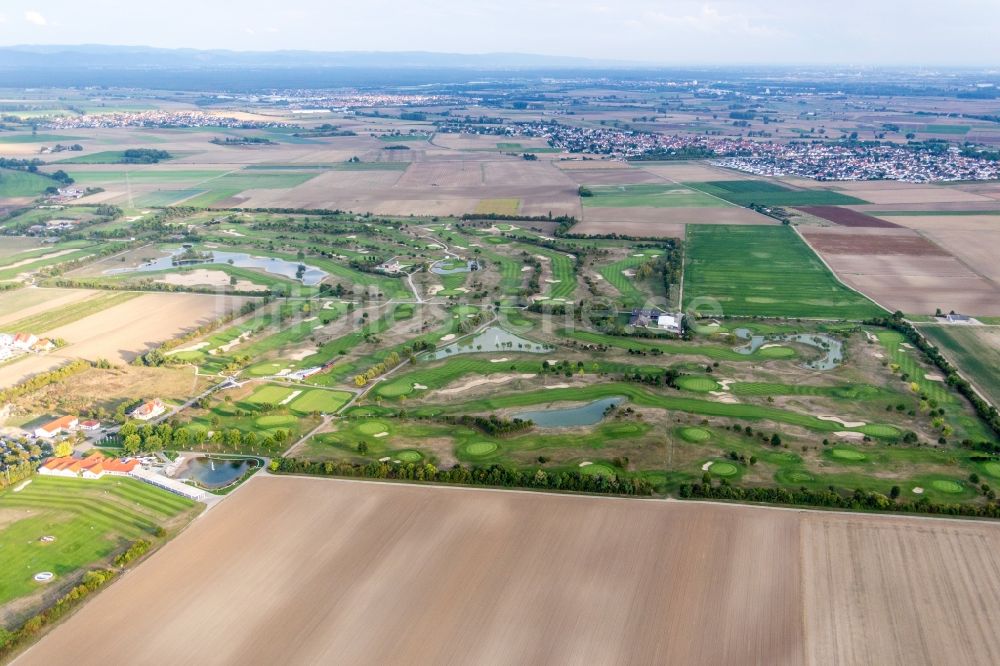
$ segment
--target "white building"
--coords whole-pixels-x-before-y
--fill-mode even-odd
[[[665,313],[658,316],[657,321],[657,328],[661,330],[665,330],[669,332],[680,334],[682,331],[683,313],[677,313],[671,314]]]

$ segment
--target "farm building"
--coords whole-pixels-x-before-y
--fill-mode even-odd
[[[671,314],[663,313],[657,319],[657,328],[663,330],[674,333],[680,334],[682,331],[683,313],[677,313]]]
[[[401,272],[401,265],[397,258],[395,257],[381,264],[376,267],[376,270],[388,274],[393,274]]]
[[[163,414],[166,410],[166,405],[158,398],[144,402],[133,410],[128,416],[140,420],[149,420]]]
[[[79,424],[78,418],[74,416],[63,416],[36,428],[34,432],[35,437],[49,439],[53,438],[60,434],[67,434],[76,428]]]
[[[90,479],[99,479],[105,475],[120,476],[130,475],[140,464],[135,460],[124,460],[113,458],[107,458],[99,453],[94,453],[87,457],[80,459],[69,456],[51,459],[38,468],[38,473],[43,475]]]

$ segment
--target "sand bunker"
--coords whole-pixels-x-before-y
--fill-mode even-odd
[[[281,401],[277,404],[281,405],[285,405],[289,403],[300,395],[304,391],[300,390],[295,390]]]
[[[417,383],[413,383],[412,388],[415,390],[426,390],[429,388],[425,385],[424,385]]]
[[[520,270],[523,272],[531,271],[533,267],[529,266],[525,266]]]
[[[308,357],[318,353],[319,350],[316,348],[306,348],[288,354],[288,358],[292,360],[299,361],[303,360]]]
[[[945,382],[945,377],[939,374],[934,373],[924,374],[924,378],[929,381],[940,382]]]
[[[489,385],[505,383],[517,379],[529,379],[536,376],[533,374],[501,374],[485,377],[478,377],[437,392],[441,395],[450,395],[460,393],[482,385]]]
[[[549,284],[556,284],[561,282],[561,280],[557,279],[546,279],[543,281]]]
[[[209,352],[210,354],[227,353],[232,349],[251,337],[252,331],[246,331],[238,336],[237,338]]]
[[[556,389],[569,388],[570,386],[571,385],[565,383],[561,383],[559,384],[550,385],[543,387],[546,389]]]
[[[585,467],[589,466],[593,464],[592,461],[584,461],[578,464],[579,467]]]
[[[446,342],[452,340],[456,337],[455,334],[446,334],[448,335],[444,335],[441,339],[442,342]]]
[[[180,353],[193,351],[197,351],[206,347],[209,346],[209,342],[200,342],[194,344],[168,351],[165,355],[168,356]]]
[[[508,357],[502,357],[504,358],[495,359],[491,359],[490,362],[493,363],[498,363],[510,361]]]
[[[834,435],[841,438],[851,440],[864,440],[864,434],[860,432],[848,431],[838,431],[834,433]]]
[[[916,487],[914,488],[913,488],[912,492],[916,494],[922,494],[925,490],[921,487]]]
[[[382,438],[388,436],[389,432],[384,431],[373,435],[373,437],[378,438]]]
[[[223,288],[232,286],[235,291],[268,291],[268,286],[258,285],[246,280],[238,280],[234,285],[230,285],[230,277],[226,272],[219,270],[197,269],[182,273],[169,273],[156,282],[178,286],[206,286]]]
[[[726,391],[718,391],[710,391],[709,394],[713,396],[718,402],[729,404],[738,404],[739,401],[730,393]]]
[[[821,415],[816,417],[821,420],[835,422],[850,428],[862,427],[866,425],[866,423],[862,421],[847,421],[839,417],[827,415]]]

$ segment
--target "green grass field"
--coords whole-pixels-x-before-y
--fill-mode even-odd
[[[582,206],[587,207],[653,207],[657,208],[690,207],[723,207],[727,205],[724,201],[693,189],[675,184],[665,184],[654,183],[648,184],[615,185],[590,187],[593,196],[581,197]]]
[[[301,414],[305,414],[314,412],[329,413],[335,412],[348,402],[352,396],[349,392],[318,389],[313,389],[305,392],[290,403],[291,410]]]
[[[935,124],[924,125],[923,132],[935,134],[944,134],[965,135],[970,131],[971,127],[967,125]]]
[[[841,285],[806,244],[787,226],[702,225],[688,227],[684,282],[685,305],[702,311],[728,315],[752,315],[841,319],[862,319],[882,313],[880,308],[863,296]]]
[[[964,375],[978,387],[994,405],[1000,404],[1000,327],[929,325],[920,327],[920,331],[948,357]]]
[[[0,169],[0,198],[33,197],[41,195],[47,188],[60,186],[58,182],[41,175],[24,171],[7,169]]]
[[[57,164],[120,164],[125,156],[125,150],[114,150],[112,151],[103,151],[86,155],[80,155],[56,161]],[[159,161],[162,162],[171,159],[175,156]]]
[[[0,530],[0,604],[36,592],[41,586],[32,579],[35,573],[51,570],[56,576],[55,583],[62,582],[83,568],[104,562],[136,539],[154,540],[153,531],[187,511],[193,518],[195,502],[128,478],[108,477],[99,480],[67,479],[35,476],[29,485],[19,492],[8,489],[0,493],[0,512],[8,519]],[[44,543],[39,540],[44,536],[55,536],[55,542]]]
[[[737,180],[733,181],[715,181],[684,184],[689,187],[725,200],[737,205],[746,206],[753,204],[765,206],[803,206],[826,205],[850,205],[868,203],[863,200],[830,190],[794,190],[768,181],[752,180]]]

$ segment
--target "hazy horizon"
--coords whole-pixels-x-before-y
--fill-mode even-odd
[[[993,34],[1000,21],[1000,3],[983,0],[960,0],[947,4],[893,0],[875,3],[846,0],[834,7],[812,0],[790,5],[780,0],[732,0],[717,2],[627,0],[612,5],[597,1],[579,3],[562,0],[487,2],[471,5],[453,0],[429,0],[419,6],[397,0],[375,0],[362,4],[330,8],[315,0],[300,0],[278,6],[258,0],[246,0],[240,12],[191,0],[178,0],[165,6],[135,5],[99,0],[84,5],[58,0],[47,2],[13,0],[0,9],[0,46],[49,45],[108,45],[252,51],[300,50],[322,52],[421,52],[467,54],[517,53],[655,65],[799,65],[989,67],[1000,66],[1000,44]]]

